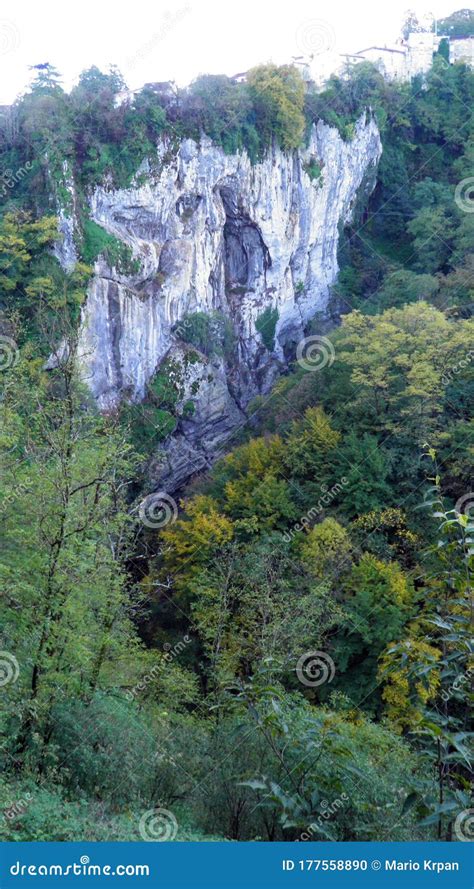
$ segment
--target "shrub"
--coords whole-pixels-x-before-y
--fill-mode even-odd
[[[122,409],[122,419],[130,428],[131,439],[139,451],[143,449],[148,450],[152,444],[162,441],[175,430],[177,423],[177,418],[168,411],[148,403],[126,404]]]
[[[273,308],[268,306],[256,320],[255,326],[261,337],[264,344],[269,351],[273,351],[275,344],[275,334],[276,326],[279,316],[278,308]]]
[[[196,347],[202,353],[208,357],[212,355],[225,356],[229,361],[232,356],[235,340],[233,329],[230,321],[220,311],[209,314],[200,311],[185,315],[182,320],[175,325],[174,332],[182,340]]]
[[[303,164],[303,168],[311,180],[312,181],[318,180],[321,181],[322,179],[322,168],[319,162],[315,157],[311,157],[307,163]]]
[[[78,700],[65,702],[55,710],[52,741],[56,749],[57,762],[61,763],[61,779],[70,794],[79,797],[84,793],[92,800],[101,800],[118,809],[137,804],[149,805],[158,800],[164,805],[170,804],[192,788],[201,774],[196,760],[204,732],[190,716],[172,714],[150,705],[145,713],[134,702],[98,693],[89,704]]]
[[[91,219],[86,219],[83,224],[83,235],[82,254],[84,261],[88,264],[93,264],[100,254],[102,255],[109,265],[126,274],[136,273],[139,267],[138,261],[132,259],[132,252],[129,246],[120,241]]]

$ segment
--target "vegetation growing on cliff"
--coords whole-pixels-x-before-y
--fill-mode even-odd
[[[0,459],[2,632],[0,800],[24,802],[0,824],[1,837],[17,839],[138,839],[141,814],[160,804],[179,821],[178,839],[456,839],[455,818],[468,807],[468,773],[472,735],[466,706],[472,674],[469,597],[472,591],[472,269],[472,203],[459,186],[472,175],[472,71],[436,61],[425,85],[388,86],[371,67],[358,68],[347,82],[333,78],[325,92],[305,95],[305,120],[325,119],[346,135],[369,103],[383,129],[384,153],[374,194],[345,236],[335,302],[343,311],[342,323],[326,337],[324,366],[300,359],[266,399],[257,399],[233,449],[176,502],[167,495],[157,507],[139,488],[143,463],[187,411],[183,381],[175,366],[165,365],[150,383],[144,404],[125,407],[120,416],[100,416],[76,370],[77,323],[91,269],[85,262],[66,276],[51,253],[57,224],[50,189],[64,188],[65,160],[83,190],[108,177],[126,184],[163,131],[174,138],[205,131],[228,151],[247,145],[255,159],[274,136],[289,149],[302,138],[299,85],[294,73],[264,66],[244,89],[223,79],[199,78],[176,108],[165,108],[154,93],[144,91],[129,106],[115,103],[123,84],[118,73],[85,72],[71,96],[64,95],[54,71],[48,70],[14,110],[18,129],[1,135],[4,167],[27,170],[1,197],[0,233],[2,346]],[[174,333],[187,343],[186,356],[234,354],[234,343],[221,317],[193,313]],[[86,224],[88,263],[116,246]],[[273,348],[277,315],[260,318],[262,340]]]
[[[464,8],[443,19],[438,20],[438,34],[447,35],[451,37],[462,38],[473,36],[474,28],[474,11],[468,8]]]

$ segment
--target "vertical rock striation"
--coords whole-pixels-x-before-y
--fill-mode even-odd
[[[192,312],[219,313],[232,325],[235,342],[234,359],[201,357],[203,366],[209,365],[194,400],[195,410],[165,446],[165,463],[157,463],[156,474],[168,488],[179,485],[196,469],[204,466],[240,421],[250,398],[267,390],[303,335],[306,324],[318,312],[325,312],[338,269],[337,255],[340,226],[349,221],[360,187],[371,188],[382,149],[376,122],[363,115],[356,125],[352,141],[344,142],[336,130],[320,122],[313,127],[308,147],[286,155],[276,146],[255,166],[245,152],[229,156],[204,137],[199,144],[185,139],[174,152],[166,142],[160,143],[158,173],[143,165],[132,188],[120,190],[97,189],[90,199],[92,219],[131,248],[139,269],[125,275],[98,261],[83,313],[79,352],[84,375],[101,409],[112,410],[123,398],[138,401],[144,397],[147,384],[166,356],[183,357],[179,326]],[[262,336],[262,314],[271,319],[271,330]]]

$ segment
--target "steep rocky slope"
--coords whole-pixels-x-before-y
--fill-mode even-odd
[[[114,409],[123,398],[138,401],[146,395],[146,386],[165,358],[172,357],[175,367],[182,369],[183,398],[194,400],[193,415],[181,421],[176,432],[165,444],[153,472],[154,482],[172,490],[207,462],[244,418],[246,405],[257,394],[267,391],[303,336],[305,327],[314,314],[325,311],[338,272],[337,255],[340,227],[349,221],[360,189],[371,190],[382,146],[375,121],[364,114],[356,125],[352,141],[344,142],[336,130],[320,122],[312,131],[308,147],[286,155],[276,146],[255,166],[245,152],[229,156],[204,137],[200,144],[185,139],[175,148],[163,140],[158,149],[158,166],[142,165],[131,188],[119,190],[101,187],[90,197],[91,218],[131,248],[136,263],[126,275],[98,260],[83,313],[80,343],[80,355],[84,376],[102,410]],[[202,356],[190,369],[182,334],[190,314],[219,312],[232,325],[234,344],[232,355]],[[71,242],[63,219],[64,249],[70,266]]]

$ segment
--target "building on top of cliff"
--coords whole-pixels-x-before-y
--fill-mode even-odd
[[[293,56],[291,62],[299,70],[302,77],[306,84],[315,84],[319,87],[323,87],[328,78],[334,73],[339,73],[342,65],[342,56],[333,50],[326,50],[316,54]]]
[[[155,93],[165,107],[177,103],[178,90],[175,81],[166,81],[162,82],[147,82],[142,87],[132,90],[127,88],[116,94],[114,104],[116,108],[125,103],[132,103],[136,95],[140,94],[144,90]]]
[[[312,64],[314,57],[313,55],[308,56],[302,55],[297,56],[293,56],[291,61],[294,66],[298,69],[301,75],[303,80],[308,84],[313,82]]]
[[[474,36],[455,37],[437,34],[435,30],[411,31],[393,45],[370,46],[354,53],[339,54],[329,51],[312,56],[294,56],[292,62],[300,71],[306,83],[315,83],[319,88],[323,86],[331,74],[343,75],[349,66],[362,62],[369,62],[376,66],[387,80],[408,81],[418,75],[426,74],[432,66],[434,54],[439,50],[441,43],[448,44],[449,50],[449,60],[451,64],[462,62],[474,68]]]
[[[360,61],[368,61],[374,64],[387,79],[402,81],[410,80],[417,75],[427,73],[433,64],[433,54],[438,50],[441,40],[448,39],[429,31],[423,32],[411,32],[406,39],[400,39],[395,45],[390,47],[386,46],[382,47],[374,46],[361,50],[355,54],[355,58]]]
[[[399,45],[393,47],[383,46],[384,47],[374,46],[369,47],[349,56],[343,56],[346,60],[353,64],[360,62],[366,61],[375,65],[387,79],[402,79],[403,74],[405,67],[405,50]]]
[[[164,81],[162,82],[151,82],[145,83],[143,89],[154,93],[159,99],[161,104],[165,107],[170,107],[177,104],[178,100],[178,89],[175,81]]]
[[[474,35],[464,37],[449,37],[449,59],[450,63],[462,62],[474,68]]]
[[[240,83],[244,83],[247,81],[248,71],[244,71],[246,72],[239,72],[229,78],[234,82],[240,84]]]

